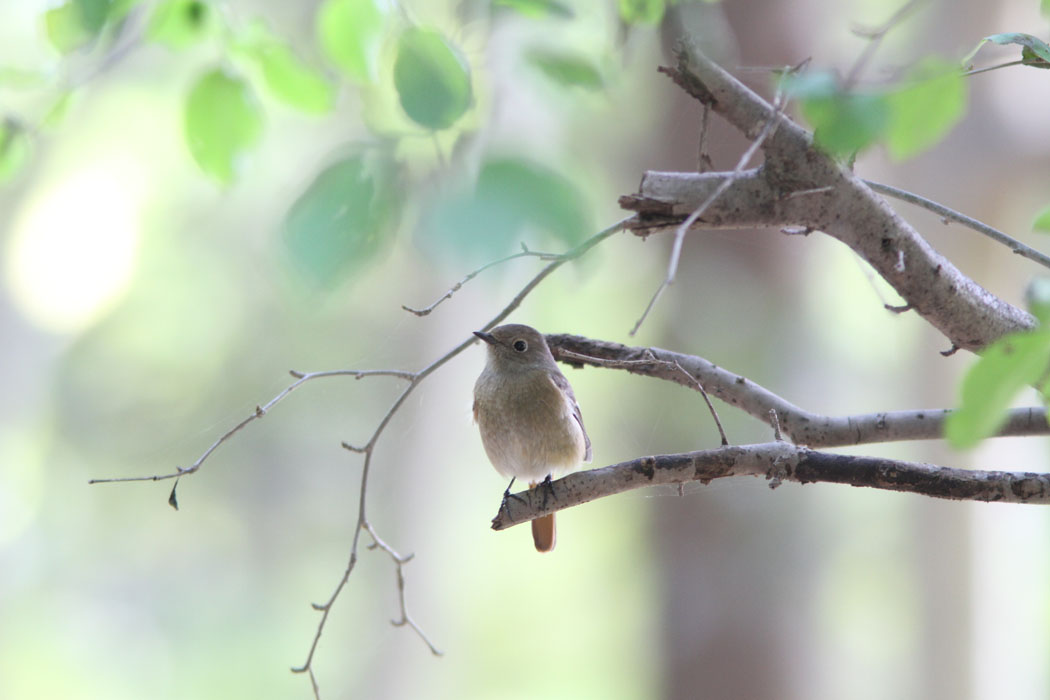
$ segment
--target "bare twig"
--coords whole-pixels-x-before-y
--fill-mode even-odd
[[[679,265],[684,238],[689,229],[704,213],[744,172],[747,165],[765,141],[774,131],[781,115],[783,106],[783,93],[779,86],[774,101],[772,113],[760,132],[741,157],[733,171],[729,173],[711,193],[676,229],[666,276],[653,295],[643,313],[628,334],[634,336],[655,305],[665,289],[673,283]]]
[[[834,191],[834,186],[829,185],[825,186],[801,190],[792,191],[783,196],[786,199],[791,199],[797,197],[811,196],[817,194],[822,194]]]
[[[1050,269],[1050,257],[1026,245],[1006,234],[977,220],[941,204],[905,190],[868,180],[864,180],[865,184],[875,191],[923,208],[945,218],[968,227],[984,235],[1009,248],[1016,254],[1034,261]]]
[[[614,465],[572,474],[554,482],[558,499],[546,499],[534,489],[523,491],[506,500],[492,522],[493,530],[502,530],[541,516],[611,495],[659,484],[680,484],[695,481],[707,483],[715,479],[741,475],[748,475],[801,483],[826,482],[912,493],[943,499],[1050,505],[1050,474],[974,470],[943,467],[894,459],[856,456],[816,451],[781,441],[776,441],[676,454],[642,457]]]
[[[388,554],[395,563],[396,569],[399,604],[401,616],[400,620],[392,620],[391,623],[395,626],[409,625],[426,644],[433,655],[438,656],[444,655],[434,645],[408,612],[405,591],[405,580],[403,572],[403,566],[415,556],[411,554],[404,556],[399,554],[383,540],[379,537],[370,523],[365,522],[364,527],[373,539],[373,545],[369,548],[379,548]]]
[[[711,414],[720,436],[722,446],[728,445],[729,442],[716,410],[701,382],[676,361],[659,360],[650,352],[646,358],[637,360],[611,360],[581,354],[562,349],[557,354],[558,359],[577,364],[583,362],[594,365],[613,368],[629,369],[645,365],[650,366],[656,364],[672,368],[682,374],[702,396]]]
[[[887,34],[895,27],[906,18],[908,14],[918,6],[922,0],[909,0],[892,15],[889,20],[880,27],[868,29],[855,29],[854,33],[869,40],[869,42],[853,64],[844,81],[843,90],[848,91],[856,82],[861,72],[870,60]]]
[[[488,263],[478,268],[467,275],[461,280],[455,284],[441,297],[426,307],[419,309],[413,308],[406,305],[401,305],[404,310],[421,317],[429,314],[440,304],[450,298],[468,282],[485,270],[508,261],[524,257],[536,257],[542,260],[555,260],[563,256],[559,254],[554,254],[530,251],[522,242],[522,251]]]
[[[713,162],[710,156],[707,152],[706,147],[710,118],[710,107],[706,104],[701,104],[701,115],[700,132],[698,142],[698,153],[697,172],[706,172],[713,169]]]
[[[1047,61],[1040,59],[1022,59],[977,69],[972,69],[961,74],[965,77],[979,74],[987,72],[1017,65],[1029,65],[1038,66],[1043,68],[1047,68]]]
[[[724,446],[729,445],[728,439],[715,408],[701,382],[678,363],[676,361],[674,365],[677,370],[695,384],[695,388],[699,391],[711,414],[720,435],[721,443]]]
[[[774,437],[776,441],[784,441],[776,410],[777,409],[771,408],[768,413],[769,414],[770,422],[774,432]]]
[[[189,467],[184,468],[177,466],[174,472],[144,476],[105,478],[96,478],[89,480],[88,484],[151,481],[158,481],[181,477],[197,472],[206,459],[221,445],[254,420],[264,417],[270,409],[285,398],[293,391],[303,384],[314,379],[337,376],[351,376],[357,379],[368,376],[389,376],[412,381],[417,377],[415,373],[398,370],[334,370],[305,373],[291,370],[290,374],[298,379],[283,390],[263,406],[257,406],[251,414],[221,436]]]

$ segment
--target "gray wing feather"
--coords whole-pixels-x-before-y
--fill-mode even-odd
[[[590,462],[592,458],[592,453],[591,442],[584,426],[580,409],[571,386],[565,376],[559,370],[551,373],[552,380],[557,388],[567,395],[570,400],[574,416],[582,431],[585,442],[585,449],[584,462]]]

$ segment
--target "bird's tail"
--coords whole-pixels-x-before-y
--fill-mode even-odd
[[[556,534],[555,515],[553,513],[537,518],[531,521],[532,533],[535,546],[538,552],[549,552],[554,549],[556,542]]]

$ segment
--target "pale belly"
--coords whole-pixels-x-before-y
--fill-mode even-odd
[[[550,475],[555,479],[579,468],[585,453],[585,442],[583,432],[573,414],[567,400],[556,393],[552,398],[553,402],[539,405],[539,410],[531,410],[524,405],[481,395],[476,398],[481,405],[478,414],[478,422],[485,451],[496,470],[506,478],[515,478],[534,483],[541,481]],[[493,410],[493,400],[502,410]]]

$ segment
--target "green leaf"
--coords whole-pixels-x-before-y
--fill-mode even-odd
[[[1038,69],[1050,69],[1050,62],[1034,50],[1026,46],[1027,47],[1022,48],[1022,61],[1028,62],[1025,64]]]
[[[487,161],[483,166],[473,191],[459,193],[439,202],[426,217],[417,235],[418,242],[425,248],[439,254],[478,261],[490,260],[505,254],[516,247],[527,231],[545,233],[567,245],[577,244],[591,227],[590,216],[585,206],[584,197],[570,180],[542,165],[528,160],[513,158],[498,158]]]
[[[98,34],[109,18],[111,10],[114,4],[114,0],[73,0],[73,4],[77,6],[79,11],[84,28],[93,36]]]
[[[316,29],[322,49],[334,64],[349,78],[358,82],[374,82],[376,75],[376,66],[385,15],[374,0],[326,0],[319,9],[316,18]]]
[[[963,66],[968,64],[985,43],[991,42],[1000,45],[1016,44],[1022,46],[1022,59],[1039,59],[1050,63],[1050,45],[1034,36],[1022,33],[1003,33],[988,36],[981,39],[973,50],[962,59]]]
[[[45,32],[52,45],[62,53],[69,53],[93,41],[105,25],[113,6],[113,0],[69,0],[68,2],[53,8],[44,13]]]
[[[502,7],[512,9],[527,17],[534,18],[553,16],[567,19],[575,16],[574,10],[569,6],[557,0],[493,0],[493,6],[497,8]]]
[[[166,0],[155,7],[146,31],[146,38],[174,49],[183,49],[197,42],[206,36],[213,25],[213,10],[207,3],[196,0]]]
[[[1041,327],[1047,326],[1050,321],[1050,277],[1037,276],[1028,285],[1025,292],[1025,299],[1029,312],[1038,319]]]
[[[995,433],[1005,420],[1005,413],[1016,396],[1025,386],[1032,385],[1043,379],[1050,364],[1050,330],[1042,330],[1014,333],[1003,337],[984,350],[978,360],[962,380],[960,407],[946,418],[945,435],[951,445],[960,449],[972,447]]]
[[[414,27],[403,32],[398,41],[394,70],[394,83],[402,108],[413,121],[430,130],[441,130],[449,127],[467,111],[472,101],[471,75],[468,65],[460,52],[435,30]]]
[[[395,227],[398,199],[393,164],[386,156],[368,157],[361,152],[339,161],[322,172],[292,206],[284,222],[283,242],[292,262],[316,286],[329,287],[345,279],[372,259]]]
[[[600,71],[587,59],[578,55],[540,49],[536,49],[527,53],[527,60],[539,69],[551,79],[565,86],[578,87],[594,90],[602,89],[604,85],[604,80]]]
[[[335,88],[323,75],[300,59],[285,42],[273,34],[261,23],[253,23],[239,41],[238,48],[257,64],[261,70],[265,83],[272,94],[287,104],[303,111],[313,113],[322,113],[332,110],[335,100]]]
[[[1049,205],[1038,213],[1032,225],[1033,230],[1043,233],[1050,233],[1050,205]]]
[[[61,53],[69,53],[91,41],[95,36],[86,29],[79,9],[72,1],[46,11],[44,15],[45,32],[50,43]]]
[[[1047,15],[1045,16],[1050,16],[1050,0],[1041,0],[1040,7],[1042,14]]]
[[[795,76],[787,76],[782,84],[787,94],[799,100],[800,113],[813,128],[815,144],[835,156],[848,156],[872,144],[884,134],[890,119],[890,108],[884,95],[869,93],[848,93],[842,92],[835,77],[828,72],[813,72]]]
[[[816,144],[833,155],[846,156],[862,150],[880,138],[889,123],[890,111],[885,98],[879,95],[855,94],[842,93],[834,97],[808,99],[801,103],[802,114],[814,128],[814,139]]]
[[[662,20],[665,9],[664,0],[619,0],[618,4],[620,17],[626,24],[657,24]]]
[[[260,139],[263,124],[260,112],[250,88],[244,81],[219,69],[213,69],[198,80],[190,91],[185,108],[185,134],[189,150],[201,169],[224,183],[232,182],[240,159]]]
[[[0,184],[7,183],[16,177],[28,160],[31,150],[31,144],[29,136],[21,126],[10,120],[0,121]]]
[[[889,116],[885,137],[886,145],[891,156],[898,160],[911,157],[936,144],[964,115],[967,96],[967,83],[955,66],[936,58],[928,58],[918,64],[906,80],[912,84],[887,96]]]

